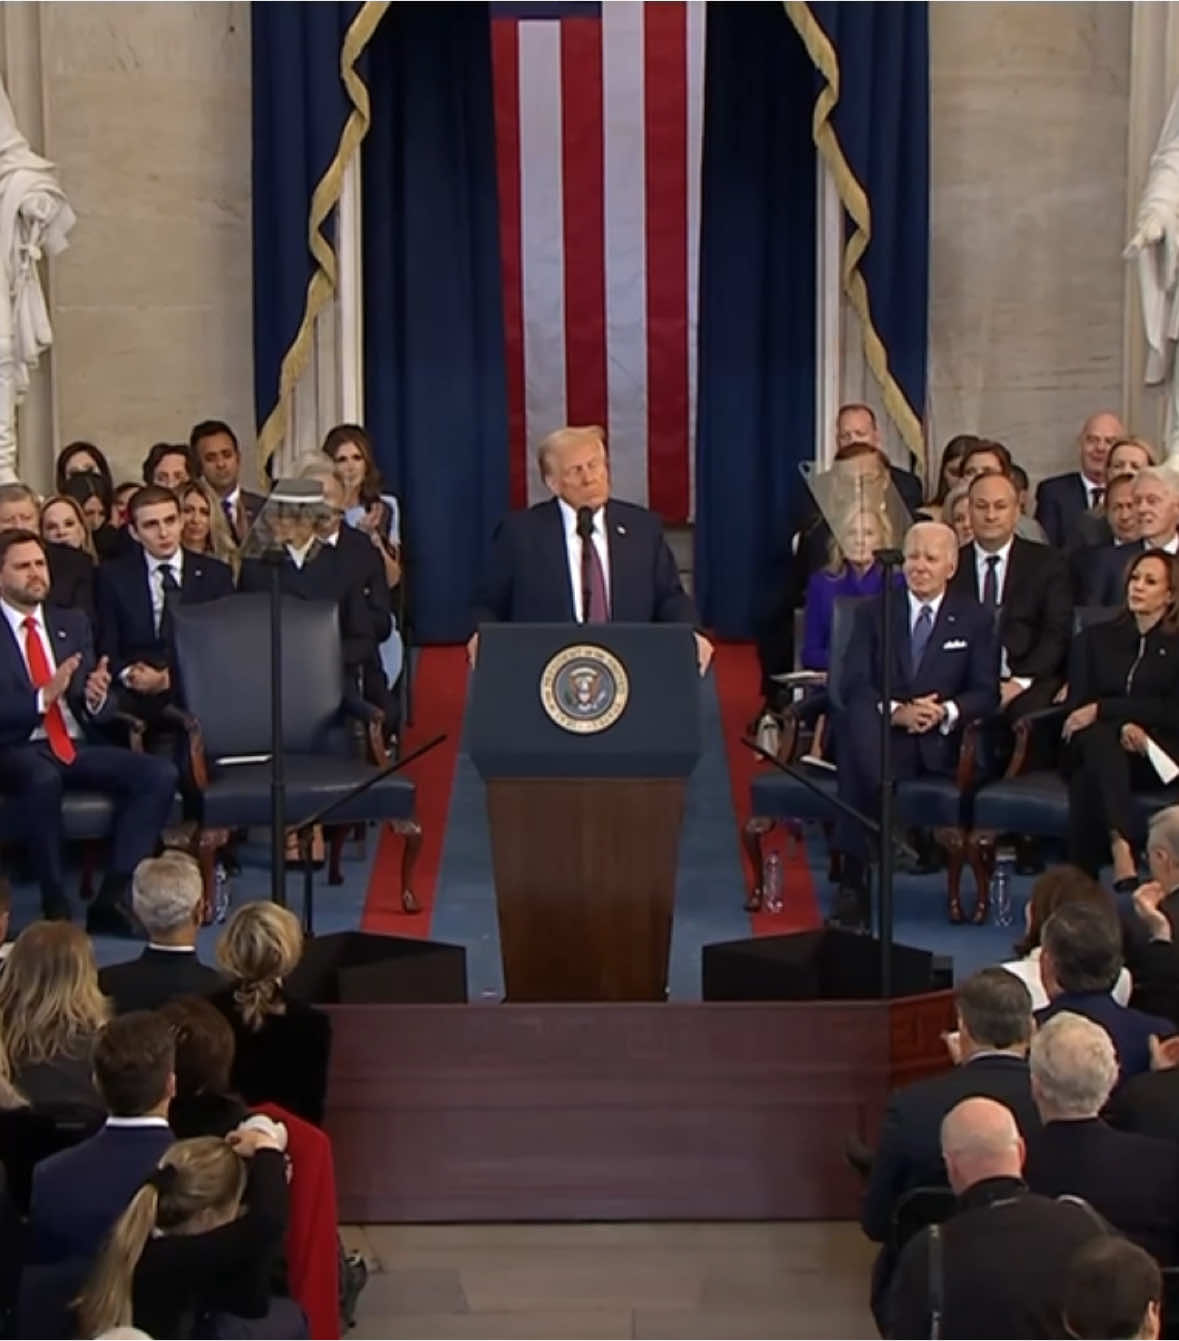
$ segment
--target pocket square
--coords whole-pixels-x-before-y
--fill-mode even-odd
[[[953,639],[943,643],[942,648],[943,651],[948,651],[963,650],[967,648],[968,644],[966,640],[960,639]]]

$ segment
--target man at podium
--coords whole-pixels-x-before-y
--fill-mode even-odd
[[[610,498],[610,473],[604,431],[600,426],[562,427],[543,439],[536,454],[540,473],[553,499],[507,516],[494,531],[490,557],[474,601],[474,624],[512,622],[549,623],[644,622],[699,623],[694,603],[684,591],[659,518],[645,508]],[[704,673],[712,657],[712,646],[699,632],[695,636],[700,673]],[[469,657],[473,666],[479,641],[477,631],[468,642]]]

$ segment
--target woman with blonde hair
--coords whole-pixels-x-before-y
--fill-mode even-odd
[[[98,562],[98,556],[91,530],[82,506],[76,498],[66,494],[56,494],[46,499],[42,506],[40,527],[42,539],[51,543],[62,544],[81,551],[87,555],[93,564]]]
[[[269,1127],[240,1126],[226,1138],[201,1137],[172,1144],[115,1223],[76,1304],[80,1336],[97,1336],[114,1328],[134,1326],[155,1337],[262,1334],[280,1336],[307,1336],[305,1321],[294,1301],[273,1298],[270,1285],[286,1231],[288,1198],[281,1138]],[[232,1324],[241,1319],[268,1319],[265,1332]]]
[[[72,923],[39,921],[29,925],[17,938],[0,974],[0,1031],[15,1086],[37,1108],[91,1109],[101,1113],[104,1107],[93,1085],[91,1057],[94,1040],[111,1015],[110,1001],[100,992],[91,942],[86,933]]]
[[[303,956],[303,934],[297,918],[289,910],[267,901],[245,904],[236,910],[217,943],[217,961],[230,980],[230,986],[209,997],[233,1027],[236,1047],[230,1082],[248,1105],[272,1102],[317,1125],[322,1122],[331,1042],[330,1020],[326,1013],[288,995],[283,985]]]

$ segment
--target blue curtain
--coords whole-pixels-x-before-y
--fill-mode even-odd
[[[353,3],[255,3],[251,5],[252,57],[254,376],[256,424],[259,431],[277,405],[281,365],[302,323],[309,280],[316,266],[307,243],[311,196],[335,156],[351,105],[339,75],[343,38],[360,5]],[[321,230],[330,243],[334,239],[334,215]]]
[[[890,373],[910,413],[906,432],[906,415],[885,383],[885,401],[915,453],[921,450],[919,421],[924,417],[926,389],[929,221],[929,63],[928,8],[927,3],[823,3],[812,3],[808,8],[828,41],[838,66],[839,99],[829,119],[852,176],[862,189],[870,211],[870,239],[859,266],[866,287],[872,321],[881,342]],[[818,89],[828,82],[820,58],[813,78]],[[849,240],[854,232],[854,221],[848,223]]]
[[[391,7],[369,46],[372,125],[362,147],[365,279],[365,363],[367,420],[386,482],[401,498],[406,531],[407,569],[416,638],[424,642],[457,641],[469,634],[469,601],[492,526],[508,507],[507,407],[501,298],[489,13],[485,5],[405,3]]]
[[[774,566],[796,492],[805,489],[797,464],[813,456],[815,356],[814,340],[815,152],[811,136],[812,69],[803,46],[779,4],[710,3],[707,16],[699,312],[696,591],[705,624],[725,637],[748,637],[786,582]]]

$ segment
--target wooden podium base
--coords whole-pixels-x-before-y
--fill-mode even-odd
[[[681,779],[612,779],[518,779],[490,781],[486,788],[506,993],[512,1002],[665,1001],[672,915],[685,782]]]

